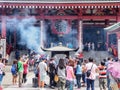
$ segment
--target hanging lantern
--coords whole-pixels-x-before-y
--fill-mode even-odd
[[[61,35],[68,34],[70,32],[71,28],[70,24],[71,26],[70,21],[71,20],[53,20],[52,25],[52,33],[57,34],[61,36]]]

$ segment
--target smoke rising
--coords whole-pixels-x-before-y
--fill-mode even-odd
[[[41,29],[40,31],[40,26],[35,26],[35,24],[37,21],[35,17],[32,17],[28,18],[28,17],[30,13],[31,12],[27,9],[26,9],[21,12],[18,11],[20,10],[14,10],[14,17],[18,16],[19,15],[21,16],[22,14],[25,18],[26,15],[26,18],[22,19],[13,18],[11,19],[12,18],[7,18],[7,28],[9,28],[10,32],[14,32],[15,29],[18,37],[19,35],[19,41],[17,37],[17,44],[22,45],[27,47],[28,49],[33,50],[37,52],[42,52],[41,48],[40,50],[40,44],[41,46],[40,42],[41,38],[40,40],[40,35]],[[68,43],[71,43],[73,46],[73,48],[78,48],[78,28],[76,27],[77,25],[77,20],[73,21],[70,26],[71,26],[70,31],[69,33],[65,34],[62,36],[59,35],[52,32],[51,23],[53,23],[49,20],[45,20],[44,25],[44,29],[42,34],[44,35],[42,35],[44,46],[45,48],[49,48],[51,45],[51,43],[54,43],[54,46],[58,45],[59,41],[60,43],[61,41],[64,46],[67,46]],[[58,24],[58,30],[65,32],[67,27],[66,27],[69,23],[63,20],[62,21],[60,24],[59,22],[60,26]],[[10,25],[11,23],[12,25],[12,26]],[[13,25],[14,27],[14,28],[12,27]]]
[[[26,45],[29,49],[34,50],[38,52],[39,52],[40,44],[40,28],[39,27],[35,27],[34,24],[36,20],[34,19],[36,18],[32,18],[28,19],[23,19],[18,25],[18,27],[20,30],[21,37],[20,44]]]
[[[33,50],[40,53],[42,52],[40,48],[40,27],[38,27],[34,26],[34,25],[36,21],[37,20],[33,17],[29,18],[27,18],[19,20],[15,18],[13,19],[8,19],[8,21],[15,25],[16,32],[19,33],[20,37],[20,39],[18,43],[18,44],[23,45],[25,45],[28,49]],[[12,32],[13,28],[9,25],[7,25],[7,29],[8,27],[11,32]]]

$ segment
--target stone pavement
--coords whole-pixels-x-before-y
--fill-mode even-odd
[[[27,82],[21,87],[19,89],[18,85],[12,85],[12,76],[10,72],[10,67],[12,66],[7,66],[6,69],[6,74],[3,80],[2,86],[3,88],[3,90],[17,90],[15,89],[19,90],[23,89],[21,90],[40,90],[42,89],[32,87],[32,78],[34,77],[34,73],[32,72],[29,73],[27,78]],[[95,83],[95,90],[100,90],[98,86],[98,80],[96,80]],[[82,87],[81,89],[77,89],[76,86],[74,90],[86,90],[86,87]],[[48,87],[46,87],[45,90],[57,90],[57,88],[55,89],[51,89]],[[47,86],[49,82],[49,77],[47,77],[46,82]]]

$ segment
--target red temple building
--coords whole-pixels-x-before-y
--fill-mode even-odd
[[[105,28],[114,24],[118,22],[120,22],[120,1],[118,0],[33,0],[0,0],[0,30],[1,36],[2,38],[6,38],[7,46],[7,53],[9,53],[11,48],[16,49],[22,49],[28,47],[31,49],[40,45],[42,47],[47,47],[45,48],[51,47],[57,45],[60,41],[65,46],[67,46],[71,48],[78,48],[78,46],[81,52],[84,44],[84,46],[89,43],[94,43],[94,46],[96,50],[105,50],[106,37],[104,29]],[[35,45],[31,46],[26,43],[30,43],[34,44],[37,39],[39,43],[39,45]],[[33,34],[32,30],[36,31],[39,30],[39,33],[38,33],[33,36],[31,35]],[[33,41],[30,37],[35,38],[33,37],[38,35],[39,37],[40,38],[36,37]],[[22,39],[25,39],[28,38],[30,39],[27,41]]]

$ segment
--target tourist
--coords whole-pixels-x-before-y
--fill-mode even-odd
[[[81,64],[83,61],[84,56],[83,52],[79,52],[78,58],[80,61]]]
[[[0,89],[1,87],[1,86],[4,74],[3,74],[5,66],[6,65],[2,62],[2,58],[0,58]]]
[[[54,80],[56,68],[55,67],[55,63],[53,58],[51,58],[49,64],[49,71],[50,83],[50,87],[53,88],[55,87],[55,81]]]
[[[17,70],[17,60],[14,60],[11,68],[12,77],[12,81],[13,85],[16,85],[17,83],[17,75],[18,77]]]
[[[106,69],[105,62],[103,61],[100,62],[102,63],[98,66],[99,72],[99,84],[100,90],[106,90],[107,82]]]
[[[110,79],[109,75],[111,74],[109,72],[108,69],[106,74],[107,76],[107,86],[108,90],[110,90]],[[106,68],[108,68],[109,63],[112,62],[113,58],[112,57],[108,57],[106,64],[105,62]]]
[[[17,49],[15,52],[15,59],[18,60],[19,60],[20,54],[20,53]]]
[[[42,87],[40,88],[44,89],[45,82],[47,74],[47,69],[46,58],[41,58],[41,61],[38,66],[39,70],[40,79],[39,82],[39,88]]]
[[[95,50],[95,45],[92,41],[91,45],[91,49],[94,50]]]
[[[3,56],[3,46],[0,46],[0,58],[4,57]]]
[[[82,64],[82,85],[80,86],[85,86],[86,80],[86,73],[85,66],[86,64],[84,59],[84,62]]]
[[[77,61],[76,72],[75,76],[76,74],[77,86],[79,88],[81,88],[81,83],[82,71],[81,62],[79,61]]]
[[[68,65],[66,67],[66,75],[67,73],[66,79],[67,81],[66,82],[67,86],[67,90],[73,90],[74,85],[74,81],[75,77],[73,68],[74,66],[74,61],[73,60],[69,60]]]
[[[88,51],[92,50],[91,49],[91,42],[89,42],[88,45]]]
[[[88,44],[87,41],[84,45],[84,51],[88,51]]]
[[[65,67],[64,59],[60,59],[58,65],[57,72],[58,78],[59,76],[58,86],[58,90],[65,90],[66,78],[66,65]]]
[[[17,60],[19,60],[17,66],[18,71],[17,69],[18,73],[18,77],[19,81],[18,83],[20,84],[18,84],[20,88],[22,85],[23,72],[24,68],[23,67],[23,58],[21,57]]]
[[[87,89],[85,90],[90,90],[90,86],[91,88],[91,90],[95,90],[94,87],[94,82],[96,78],[96,74],[98,70],[97,65],[93,62],[93,58],[89,58],[89,61],[86,65],[86,74],[88,70],[91,70],[90,74],[91,75],[86,77]]]
[[[25,83],[27,80],[26,76],[27,78],[28,69],[28,58],[26,57],[23,61],[23,69],[24,67],[23,74],[23,78],[22,82]]]

